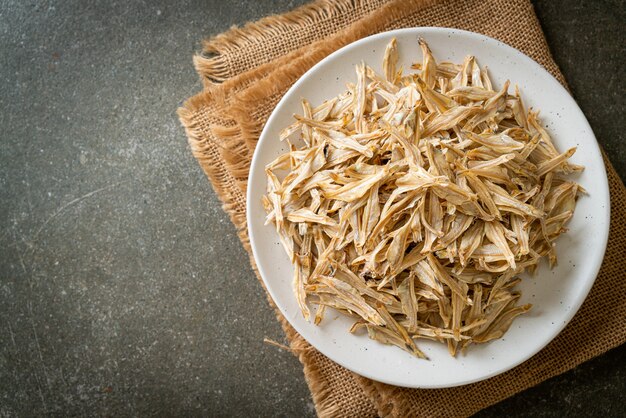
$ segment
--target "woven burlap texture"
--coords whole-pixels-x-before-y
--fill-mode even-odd
[[[368,35],[402,27],[431,26],[452,27],[482,33],[500,40],[524,52],[542,65],[564,85],[565,80],[553,60],[529,0],[371,1],[322,0],[283,15],[270,17],[227,32],[205,42],[203,54],[195,57],[195,64],[205,87],[203,92],[189,99],[179,111],[193,153],[210,180],[232,221],[256,271],[251,254],[245,219],[245,193],[250,161],[262,127],[279,99],[302,74],[321,59],[341,47]],[[605,159],[611,192],[611,225],[608,248],[600,273],[587,299],[573,320],[557,338],[531,359],[506,373],[478,383],[450,389],[426,390],[400,388],[375,382],[352,373],[331,361],[309,345],[283,318],[268,297],[285,332],[293,352],[300,359],[319,416],[467,416],[553,376],[560,374],[587,360],[623,343],[626,339],[626,328],[622,325],[626,314],[626,283],[622,260],[626,251],[626,189],[609,162]]]

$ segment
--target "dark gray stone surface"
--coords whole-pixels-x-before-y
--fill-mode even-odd
[[[99,5],[77,1],[3,1],[0,10],[0,416],[73,415],[106,415],[312,416],[314,412],[298,361],[288,353],[262,343],[265,336],[282,342],[281,331],[221,205],[189,151],[175,112],[180,102],[200,88],[190,59],[202,38],[225,30],[228,26],[293,8],[303,1],[247,1],[113,2]],[[624,2],[540,1],[536,7],[554,54],[597,135],[623,178],[626,174],[624,135]],[[626,402],[626,351],[623,346],[560,376],[481,412],[479,416],[517,415],[623,415]]]

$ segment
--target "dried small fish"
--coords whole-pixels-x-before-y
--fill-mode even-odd
[[[395,38],[388,44],[386,48],[384,57],[383,62],[383,67],[385,75],[387,81],[394,84],[397,72],[396,65],[397,67],[398,57],[397,42]]]
[[[267,214],[266,223],[273,223],[294,268],[293,292],[305,318],[311,318],[309,304],[318,305],[313,321],[320,325],[328,306],[357,319],[349,332],[365,329],[372,339],[399,347],[421,358],[426,358],[414,342],[425,338],[446,344],[452,356],[470,346],[502,337],[516,317],[530,310],[530,305],[518,305],[517,275],[525,271],[534,272],[541,257],[548,257],[551,264],[556,262],[554,242],[573,215],[578,195],[584,190],[576,183],[557,177],[583,168],[568,161],[576,148],[560,153],[534,111],[526,111],[517,86],[513,95],[508,93],[508,81],[496,92],[485,68],[480,67],[475,57],[469,55],[462,64],[436,61],[424,39],[418,42],[424,60],[410,67],[418,72],[404,76],[398,65],[398,48],[395,38],[385,50],[381,76],[363,62],[356,67],[356,83],[348,84],[346,92],[315,107],[302,99],[302,114],[278,136],[289,143],[289,151],[266,166],[267,192],[262,202]]]

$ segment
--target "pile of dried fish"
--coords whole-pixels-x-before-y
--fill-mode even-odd
[[[509,81],[495,91],[486,70],[480,68],[475,58],[469,55],[462,64],[436,61],[425,41],[419,40],[424,62],[411,66],[416,72],[405,75],[399,65],[395,38],[385,50],[382,76],[365,64],[356,66],[357,84],[348,84],[346,92],[314,108],[303,99],[301,115],[295,115],[296,122],[282,131],[280,139],[288,142],[291,149],[266,167],[268,182],[263,202],[267,212],[267,223],[274,223],[281,241],[294,266],[294,292],[305,319],[310,317],[309,304],[317,306],[314,322],[320,323],[328,306],[357,318],[350,332],[364,328],[372,339],[401,347],[419,357],[425,357],[415,344],[415,339],[430,339],[446,343],[452,356],[474,343],[482,343],[502,337],[516,317],[530,310],[530,305],[518,305],[517,275],[526,270],[534,272],[541,257],[547,256],[552,266],[556,261],[554,242],[573,213],[580,186],[557,176],[583,169],[567,161],[576,148],[559,153],[534,111],[526,111],[516,87],[514,95],[508,93]]]

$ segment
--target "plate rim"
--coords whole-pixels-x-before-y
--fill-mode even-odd
[[[246,225],[254,260],[265,288],[287,322],[312,346],[334,362],[357,374],[376,381],[400,387],[434,389],[458,387],[485,380],[509,371],[523,363],[541,351],[561,333],[580,309],[596,280],[606,252],[610,227],[610,196],[608,178],[603,158],[600,158],[602,173],[601,190],[594,190],[601,193],[604,200],[604,217],[607,221],[603,231],[602,248],[597,258],[593,260],[592,277],[586,280],[578,298],[570,305],[573,309],[567,310],[562,322],[546,340],[511,363],[476,378],[461,380],[453,384],[409,385],[381,376],[374,376],[362,370],[356,370],[344,361],[338,360],[331,350],[318,347],[307,339],[300,326],[291,321],[285,307],[278,303],[267,274],[258,259],[258,252],[254,229],[249,227],[252,223],[250,207],[252,191],[250,186],[253,173],[259,172],[258,168],[262,144],[269,140],[268,128],[278,116],[278,110],[281,106],[316,69],[351,49],[380,38],[412,34],[419,31],[421,35],[427,36],[427,32],[457,33],[466,37],[493,42],[519,55],[526,65],[548,76],[571,101],[574,111],[579,113],[576,117],[587,128],[599,155],[602,157],[602,150],[586,117],[573,97],[561,83],[541,65],[521,51],[497,39],[478,33],[454,28],[425,26],[405,28],[377,33],[360,39],[344,46],[325,57],[308,70],[290,87],[273,109],[262,130],[251,161],[246,193]]]

